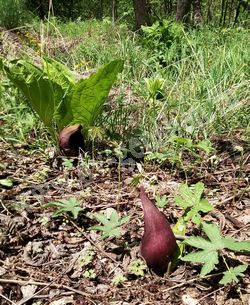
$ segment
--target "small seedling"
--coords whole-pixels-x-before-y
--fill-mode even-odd
[[[204,185],[202,182],[198,182],[198,183],[194,185],[194,189],[193,190],[185,184],[181,184],[180,187],[179,194],[174,197],[177,204],[185,210],[183,217],[186,222],[187,222],[191,219],[195,224],[200,225],[202,220],[201,217],[200,212],[206,213],[213,210],[213,206],[209,203],[207,199],[203,198],[202,199],[202,195],[204,190]]]
[[[86,270],[83,274],[83,277],[86,278],[91,279],[95,279],[96,278],[96,274],[94,269],[90,269]]]
[[[228,271],[226,271],[223,273],[224,275],[222,279],[221,279],[219,283],[224,285],[234,283],[238,283],[239,281],[240,280],[236,277],[242,277],[244,276],[243,272],[249,267],[246,265],[240,265],[236,267],[232,268],[231,266]]]
[[[163,208],[168,204],[168,200],[166,195],[160,196],[156,195],[158,196],[155,197],[156,205],[158,208]]]
[[[91,247],[87,249],[84,253],[84,254],[79,257],[78,260],[80,267],[86,266],[90,264],[90,262],[91,264],[95,255],[95,252],[93,248]]]
[[[65,169],[69,170],[73,168],[73,161],[74,160],[65,158],[64,157],[63,162],[62,164]]]
[[[111,236],[116,237],[120,237],[121,235],[120,227],[128,222],[130,218],[130,216],[126,216],[122,218],[119,215],[115,209],[111,208],[110,209],[106,209],[111,213],[109,217],[102,213],[95,213],[94,212],[93,217],[101,223],[103,224],[103,226],[97,225],[92,226],[88,229],[93,230],[102,231],[103,233],[101,238],[104,239]]]
[[[117,276],[116,274],[112,280],[112,284],[116,286],[118,286],[124,283],[127,279],[126,277],[121,274],[117,274]]]
[[[239,242],[234,239],[230,237],[225,237],[221,236],[219,228],[216,224],[212,224],[204,222],[202,224],[202,229],[205,233],[209,239],[205,239],[199,236],[192,236],[186,239],[184,243],[194,247],[202,250],[192,253],[190,253],[183,257],[182,258],[183,261],[188,261],[193,262],[200,263],[204,264],[199,275],[204,276],[211,272],[219,262],[219,252],[224,249],[228,249],[232,251],[240,252],[245,251],[250,251],[250,242],[244,241]],[[229,275],[227,272],[224,276],[225,277],[223,281],[229,280]],[[241,269],[237,272],[243,272]],[[228,272],[231,270],[229,268]]]
[[[148,269],[147,268],[147,267],[143,260],[139,259],[133,261],[129,264],[128,268],[128,272],[129,274],[133,274],[139,276],[144,276],[144,270]]]
[[[66,213],[71,213],[74,219],[77,219],[79,212],[83,211],[84,209],[79,206],[79,203],[75,197],[71,197],[73,198],[59,200],[54,202],[52,201],[46,204],[45,207],[56,207],[57,209],[53,214],[53,215],[51,216],[56,217],[60,216]]]

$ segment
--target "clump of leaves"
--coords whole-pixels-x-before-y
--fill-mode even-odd
[[[96,220],[103,224],[101,225],[95,225],[90,227],[89,229],[103,232],[102,237],[100,238],[104,239],[108,237],[119,237],[121,236],[121,232],[120,227],[128,222],[130,218],[130,216],[120,217],[116,210],[112,208],[110,208],[106,210],[106,215],[103,213],[94,213],[93,216]]]
[[[155,199],[156,206],[159,208],[164,208],[168,203],[168,199],[166,195],[162,195],[164,196],[156,196]]]
[[[74,217],[72,218],[77,219],[78,217],[79,212],[84,211],[84,209],[80,207],[80,204],[75,197],[71,197],[73,198],[66,199],[62,199],[58,201],[52,201],[46,204],[45,207],[53,207],[58,209],[51,215],[54,217],[58,217],[64,215],[65,213],[69,213]]]
[[[58,133],[68,126],[72,126],[78,124],[85,127],[86,134],[88,129],[94,125],[98,117],[102,112],[103,106],[110,90],[118,75],[123,69],[124,62],[120,59],[112,61],[103,67],[86,79],[77,80],[73,74],[66,66],[51,58],[43,57],[41,68],[25,60],[19,59],[8,61],[0,58],[0,68],[15,86],[22,92],[30,106],[49,130],[54,139],[57,139]]]
[[[183,208],[185,212],[184,213],[183,218],[185,222],[192,220],[194,224],[200,225],[202,221],[201,217],[200,212],[207,213],[215,208],[208,202],[208,200],[204,198],[202,198],[202,196],[204,189],[204,185],[202,182],[198,182],[198,183],[194,185],[193,189],[186,184],[182,184],[180,185],[179,194],[175,195],[175,200],[178,205]]]
[[[186,239],[184,243],[191,246],[202,250],[185,255],[182,259],[183,261],[187,261],[199,263],[203,264],[200,274],[201,276],[205,276],[213,270],[219,262],[219,254],[222,250],[226,249],[237,252],[241,252],[250,251],[250,241],[238,241],[230,237],[225,237],[220,234],[219,227],[215,224],[203,222],[202,225],[202,229],[205,233],[209,239],[206,239],[200,236],[192,236]],[[237,276],[241,276],[241,273],[245,271],[247,267],[243,266],[245,267],[240,266],[233,268],[229,268],[229,270],[225,272],[223,277],[221,281],[222,284],[237,280]]]
[[[95,279],[96,278],[96,274],[94,269],[90,269],[86,270],[83,274],[83,277],[86,278],[91,279]]]
[[[80,266],[81,267],[89,265],[91,262],[92,264],[93,259],[95,255],[95,249],[91,246],[90,245],[78,259],[78,262]]]
[[[112,284],[116,286],[118,286],[124,283],[127,279],[124,275],[119,273],[120,274],[115,275],[113,279],[112,280]]]
[[[129,274],[133,274],[137,276],[144,276],[144,272],[147,268],[147,267],[144,261],[140,259],[136,259],[136,260],[131,261],[128,267],[128,272]]]

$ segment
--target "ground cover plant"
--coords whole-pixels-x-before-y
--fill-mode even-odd
[[[249,214],[250,210],[249,161],[250,152],[249,133],[250,110],[249,105],[249,30],[242,27],[228,28],[209,27],[191,28],[166,20],[144,28],[138,33],[131,30],[127,24],[114,24],[111,19],[63,22],[56,18],[42,21],[35,20],[28,27],[12,32],[3,29],[1,35],[1,68],[6,72],[10,64],[20,64],[22,72],[18,75],[27,86],[36,72],[43,73],[47,63],[52,69],[37,81],[46,82],[50,73],[54,74],[46,88],[53,87],[53,107],[48,116],[41,110],[42,123],[28,105],[35,100],[11,82],[11,75],[1,74],[0,113],[0,304],[11,304],[112,304],[248,304],[250,287],[249,268]],[[164,212],[177,241],[178,250],[164,274],[157,275],[152,271],[145,251],[140,250],[146,222],[153,226],[151,218],[144,218],[138,189],[143,185],[155,213]],[[100,99],[101,111],[96,110],[86,119],[64,121],[64,116],[59,117],[56,105],[62,105],[63,101],[72,98],[67,89],[79,82],[76,100],[85,105],[84,86],[99,75],[102,80],[106,66],[113,77],[108,86],[99,84],[105,92],[94,94],[91,86],[87,87],[88,94]],[[57,152],[49,128],[55,124],[60,132],[66,125],[79,124],[88,125],[87,145],[79,157],[65,157]],[[31,64],[33,73],[23,75]],[[106,87],[113,85],[108,97]],[[41,53],[44,59],[42,68]],[[113,82],[119,71],[119,77]]]

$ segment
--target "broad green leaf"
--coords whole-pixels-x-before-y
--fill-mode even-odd
[[[188,237],[184,242],[184,243],[194,247],[206,250],[215,250],[217,249],[216,245],[215,245],[209,241],[199,236],[191,236],[193,237]]]
[[[223,278],[221,279],[219,283],[224,285],[234,282],[238,283],[237,282],[239,281],[237,277],[242,277],[244,276],[243,272],[248,268],[248,265],[240,265],[234,268],[230,267],[228,271],[224,272]]]
[[[212,244],[217,248],[215,249],[221,249],[224,247],[223,243],[223,239],[220,233],[219,227],[215,224],[211,224],[206,222],[203,222],[202,227],[203,230],[206,234],[210,240]]]
[[[236,251],[249,251],[250,253],[250,241],[241,241],[239,242],[232,238],[228,237],[224,237],[223,240],[224,247],[231,250]]]
[[[117,212],[115,211],[117,210],[113,210],[113,211],[110,216],[110,222],[114,224],[118,224],[119,222],[119,216]]]
[[[71,102],[71,106],[73,117],[72,124],[84,124],[88,126],[94,126],[95,119],[100,115],[104,103],[113,84],[116,79],[118,73],[122,72],[124,62],[121,60],[114,60],[102,68],[98,70],[96,74],[92,75],[87,79],[80,80],[76,85],[73,91],[73,94]]]
[[[40,118],[47,127],[51,127],[55,108],[57,102],[54,95],[54,89],[51,83],[48,79],[44,74],[42,70],[34,65],[24,60],[13,60],[6,64],[4,62],[4,70],[7,76],[20,90],[26,98],[32,109],[38,114]]]
[[[43,60],[43,64],[44,70],[49,79],[52,83],[54,89],[55,95],[56,100],[58,100],[57,108],[56,108],[54,113],[54,117],[60,130],[66,126],[70,124],[73,118],[70,102],[72,97],[72,92],[75,85],[76,81],[73,75],[69,69],[65,66],[59,62],[53,59],[44,56]]]

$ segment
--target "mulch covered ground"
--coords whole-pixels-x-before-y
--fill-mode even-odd
[[[189,185],[201,181],[205,184],[205,197],[215,206],[215,210],[207,214],[204,219],[219,224],[223,234],[231,236],[239,240],[249,240],[250,212],[250,150],[246,143],[238,139],[214,138],[213,145],[217,150],[208,157],[204,158],[203,162],[191,167],[192,160],[185,159],[185,170],[173,169],[167,165],[163,167],[145,165],[121,166],[121,182],[119,191],[117,165],[106,161],[79,160],[78,165],[70,169],[63,167],[59,158],[51,161],[45,153],[35,152],[24,146],[0,143],[0,163],[5,165],[0,169],[0,179],[9,177],[13,179],[13,186],[8,187],[0,186],[0,304],[54,304],[122,304],[185,304],[189,305],[200,304],[249,304],[250,292],[250,279],[247,273],[237,284],[223,286],[218,284],[222,272],[226,270],[222,261],[213,272],[203,279],[199,278],[200,265],[182,262],[169,276],[159,277],[145,270],[145,276],[137,276],[128,272],[128,264],[139,257],[138,248],[143,232],[143,215],[137,186],[132,185],[136,176],[146,188],[151,199],[156,195],[167,195],[170,204],[163,210],[172,225],[182,214],[182,210],[175,204],[174,196],[181,182],[185,182],[187,177]],[[89,217],[89,213],[105,210],[110,207],[115,208],[122,216],[131,215],[129,223],[122,228],[122,237],[101,240],[99,232],[87,230],[97,222]],[[84,211],[80,213],[77,221],[65,215],[53,217],[55,209],[44,206],[47,202],[76,197]],[[249,263],[249,257],[244,255],[236,256],[233,252],[225,254],[231,266]],[[113,278],[121,273],[126,279],[118,285],[114,285]],[[190,225],[187,234],[199,234],[198,228]],[[243,155],[239,150],[235,150],[235,146],[243,147]],[[90,269],[94,274],[85,275]]]

